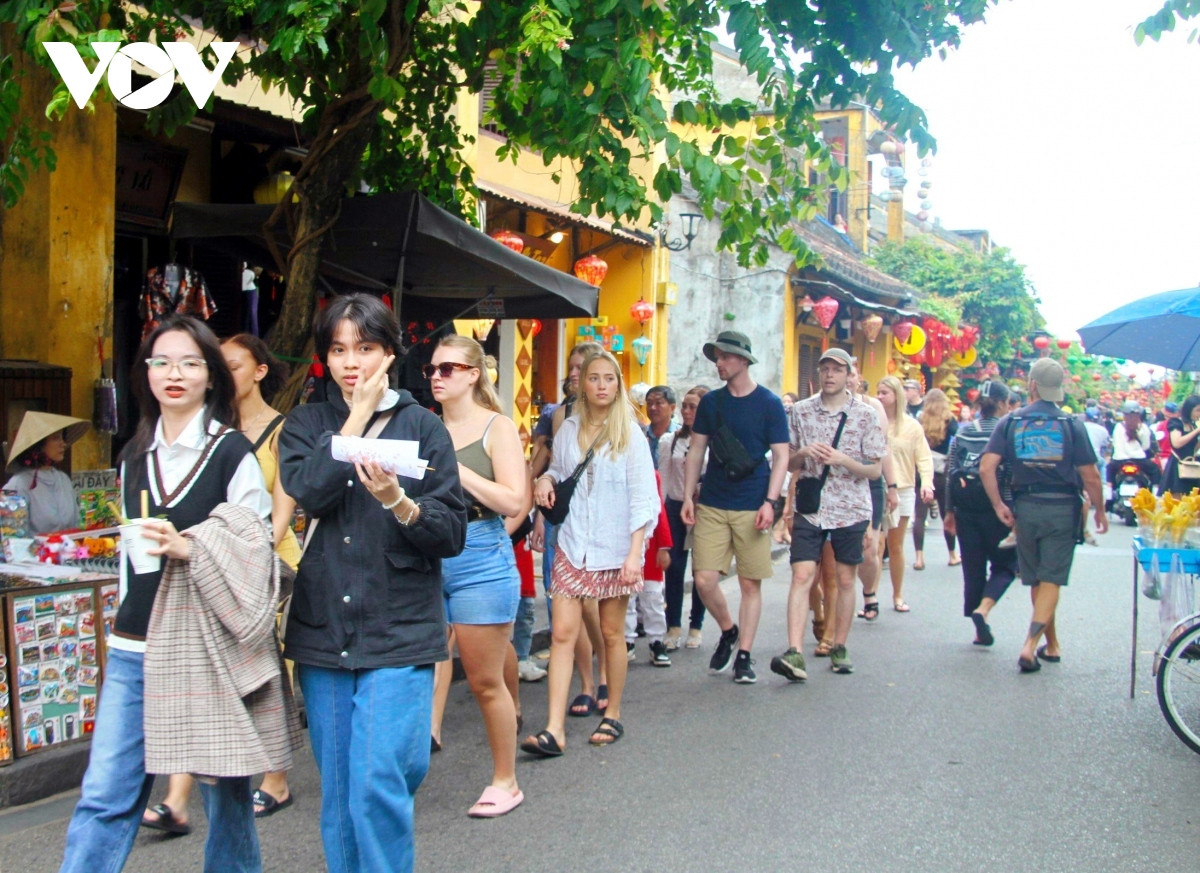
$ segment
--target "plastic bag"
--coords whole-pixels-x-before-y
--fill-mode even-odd
[[[1170,569],[1162,581],[1162,594],[1159,613],[1163,647],[1175,637],[1190,625],[1175,628],[1181,621],[1195,613],[1195,597],[1193,577],[1182,570],[1182,561],[1179,554],[1173,554]]]
[[[1150,566],[1144,573],[1142,587],[1142,594],[1146,597],[1153,600],[1161,600],[1162,596],[1162,589],[1157,555],[1152,555]]]

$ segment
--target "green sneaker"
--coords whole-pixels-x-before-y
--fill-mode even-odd
[[[844,645],[835,645],[830,656],[831,669],[836,673],[849,674],[853,672],[853,665],[848,656],[847,650]]]
[[[805,659],[802,653],[795,648],[789,648],[786,652],[773,658],[770,663],[770,668],[773,672],[782,676],[791,681],[796,682],[806,680],[807,676]]]

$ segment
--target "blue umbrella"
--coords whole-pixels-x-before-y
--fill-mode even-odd
[[[1200,287],[1161,293],[1137,300],[1110,312],[1078,330],[1083,345],[1088,353],[1119,357],[1180,371],[1200,371]]]

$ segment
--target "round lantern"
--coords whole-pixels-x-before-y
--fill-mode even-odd
[[[1071,340],[1063,339],[1058,339],[1056,343],[1059,349],[1065,350],[1071,347]]]
[[[1109,374],[1111,379],[1114,382],[1120,381],[1121,377],[1121,374],[1117,372],[1113,372]]]
[[[877,314],[873,314],[863,319],[860,324],[867,342],[874,343],[877,339],[883,326],[883,318]]]
[[[894,337],[894,343],[895,347],[902,355],[909,356],[916,355],[925,348],[926,342],[926,335],[922,328],[910,324],[907,340],[901,341],[898,335]]]
[[[910,321],[898,321],[891,326],[891,331],[895,340],[902,344],[907,343],[914,326]]]
[[[639,323],[643,325],[654,317],[655,313],[655,306],[643,299],[641,299],[630,307],[630,316]]]
[[[500,229],[494,231],[489,234],[490,237],[508,248],[519,254],[523,252],[524,248],[524,242],[520,236],[514,232],[506,229]]]
[[[1050,339],[1045,336],[1038,336],[1033,340],[1033,344],[1039,351],[1047,348],[1050,344]]]
[[[576,277],[594,286],[599,286],[606,276],[608,269],[607,262],[595,255],[588,255],[575,262],[573,270]]]
[[[637,361],[639,365],[644,365],[648,358],[653,347],[653,342],[644,336],[640,336],[633,340],[631,344]]]
[[[537,319],[531,319],[531,337],[537,337],[543,329],[543,324],[541,320]]]
[[[978,353],[974,347],[969,347],[963,352],[956,352],[951,357],[951,362],[956,366],[964,369],[973,365],[977,360]]]
[[[970,388],[966,393],[968,401],[973,402],[978,398],[980,391],[976,388]]]
[[[1075,383],[1081,382],[1081,376],[1077,374],[1071,375],[1071,381]]]
[[[1093,373],[1092,376],[1093,381],[1099,382],[1102,378],[1101,374],[1097,373]]]
[[[832,324],[837,314],[839,307],[839,302],[834,298],[830,296],[826,296],[815,302],[813,306],[813,311],[817,321],[823,330],[827,330]]]

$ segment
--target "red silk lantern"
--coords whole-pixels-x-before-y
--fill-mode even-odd
[[[1093,381],[1099,382],[1102,378],[1101,374],[1097,373],[1093,373],[1092,375]]]
[[[639,323],[643,325],[654,317],[655,311],[654,305],[642,299],[641,299],[630,307],[630,316]]]
[[[939,342],[929,342],[924,351],[925,361],[930,367],[935,368],[940,367],[944,358],[944,350],[942,346]]]
[[[537,319],[531,319],[531,333],[532,337],[537,337],[543,329],[543,324],[541,320]]]
[[[1047,336],[1038,336],[1033,341],[1033,346],[1040,351],[1049,347],[1050,340]]]
[[[975,388],[970,388],[966,393],[968,401],[973,402],[977,399],[980,393],[979,389]]]
[[[1116,372],[1110,373],[1110,377],[1113,382],[1118,382],[1122,378],[1120,373]]]
[[[896,340],[903,344],[907,343],[914,327],[913,323],[906,321],[898,321],[891,326],[891,331]]]
[[[518,234],[506,229],[500,229],[489,233],[490,237],[503,245],[519,254],[523,252],[524,248],[524,242]]]
[[[873,314],[863,319],[860,324],[867,342],[874,343],[877,339],[883,326],[883,318],[877,314]]]
[[[1056,342],[1059,349],[1065,350],[1070,348],[1071,344],[1071,341],[1066,339],[1058,339]]]
[[[839,302],[831,296],[826,296],[815,302],[813,306],[813,311],[816,317],[818,323],[822,329],[827,330],[832,324],[837,314],[839,307]]]
[[[1077,374],[1071,375],[1071,381],[1075,383],[1081,382],[1081,376]]]
[[[573,270],[576,277],[594,286],[599,286],[606,276],[608,269],[607,262],[595,255],[588,255],[575,262]]]

